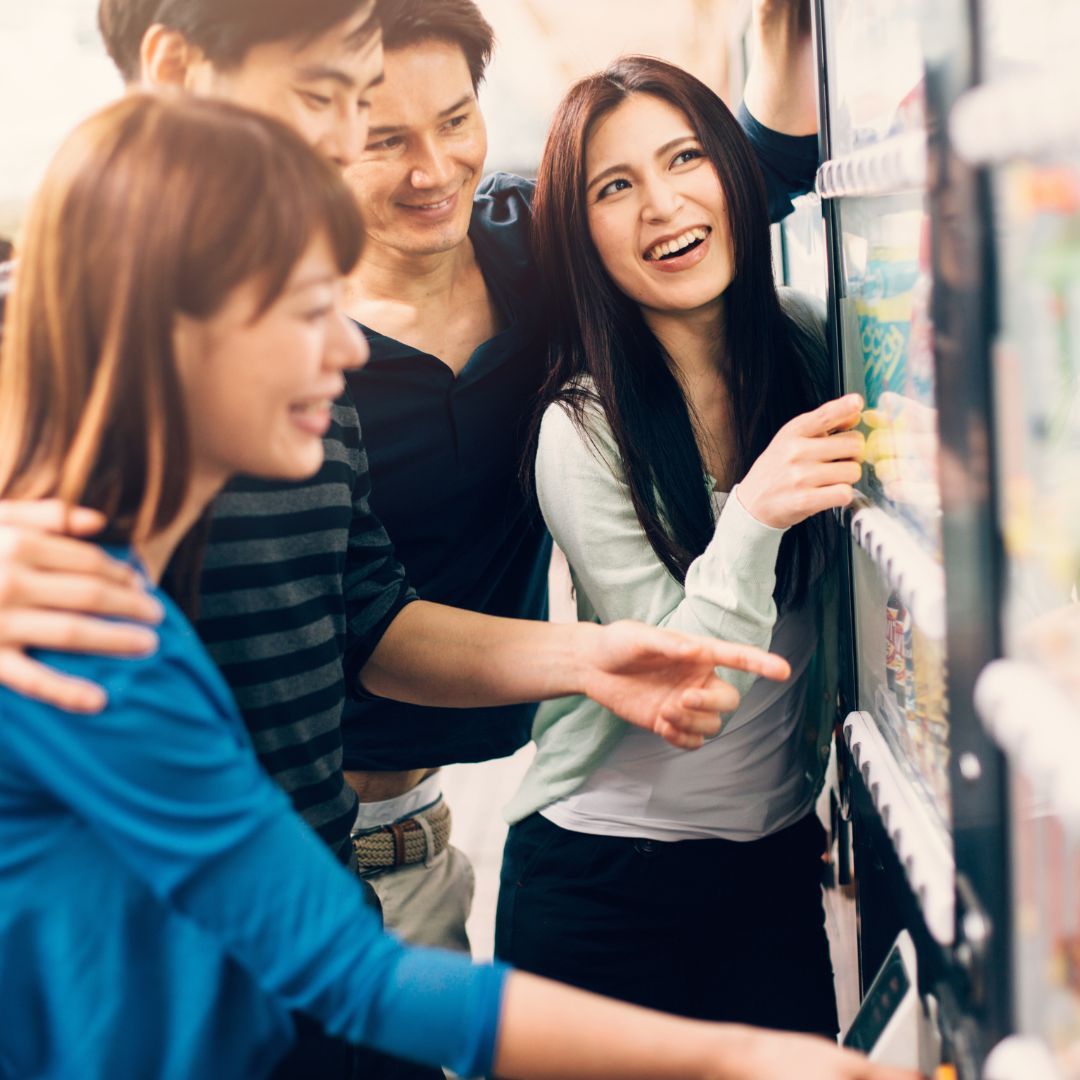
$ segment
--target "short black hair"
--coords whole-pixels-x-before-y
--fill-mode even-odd
[[[141,67],[141,44],[147,30],[155,21],[155,15],[162,0],[100,0],[98,11],[98,26],[108,54],[119,70],[126,83],[133,83],[139,80]]]
[[[350,45],[358,49],[375,36],[379,29],[377,0],[259,0],[159,0],[152,20],[180,33],[193,45],[199,48],[214,66],[221,69],[234,68],[243,62],[250,50],[259,45],[295,39],[302,44],[312,41],[347,19],[369,8],[368,17],[351,35]],[[126,0],[132,7],[144,0]],[[125,0],[110,0],[116,6]]]
[[[479,89],[495,46],[494,31],[473,0],[378,0],[378,18],[382,25],[384,50],[391,51],[427,41],[439,41],[458,45],[464,53],[469,68],[474,90]]]

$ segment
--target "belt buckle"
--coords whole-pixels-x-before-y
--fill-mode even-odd
[[[429,867],[432,860],[447,846],[449,838],[449,821],[441,824],[440,831],[446,834],[440,848],[435,831],[427,815],[443,806],[443,817],[450,818],[441,798],[435,803],[410,817],[360,833],[352,838],[361,876],[372,876],[404,866],[421,864]],[[383,844],[391,849],[384,857],[381,853],[368,856],[387,860],[374,865],[363,861],[361,849],[365,840],[373,840],[377,837],[387,837]],[[409,837],[418,832],[423,834],[422,853],[418,858],[409,859]]]

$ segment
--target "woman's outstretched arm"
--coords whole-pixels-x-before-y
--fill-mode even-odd
[[[777,133],[796,136],[812,135],[817,132],[817,107],[816,68],[811,29],[811,0],[755,0],[752,11],[754,53],[744,93],[744,104],[759,123]]]
[[[514,971],[506,983],[495,1062],[497,1076],[518,1080],[731,1080],[916,1080],[914,1072],[875,1065],[821,1038],[787,1034],[734,1025],[718,1025],[683,1019],[617,1002]]]

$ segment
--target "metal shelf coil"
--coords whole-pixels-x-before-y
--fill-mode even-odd
[[[928,928],[935,939],[944,945],[952,945],[955,935],[955,864],[946,835],[907,780],[872,716],[865,712],[851,712],[843,723],[844,737],[922,910]]]
[[[944,640],[946,627],[945,600],[945,577],[943,569],[919,544],[906,528],[883,510],[859,496],[851,508],[849,527],[853,537],[877,565],[889,585],[896,591],[920,629],[927,637],[937,641]]]
[[[825,162],[819,168],[815,188],[821,199],[886,195],[925,189],[927,181],[927,146],[925,132],[918,131],[896,136]]]

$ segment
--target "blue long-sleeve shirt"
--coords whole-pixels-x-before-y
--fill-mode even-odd
[[[490,1070],[506,968],[473,965],[460,955],[410,948],[382,933],[356,882],[342,869],[259,766],[229,691],[182,614],[159,592],[166,609],[157,655],[140,661],[41,653],[49,665],[108,687],[109,705],[97,716],[74,715],[0,691],[0,1076],[21,1078],[246,1078],[266,1075],[293,1041],[292,1011],[304,1011],[333,1034],[475,1077]]]

